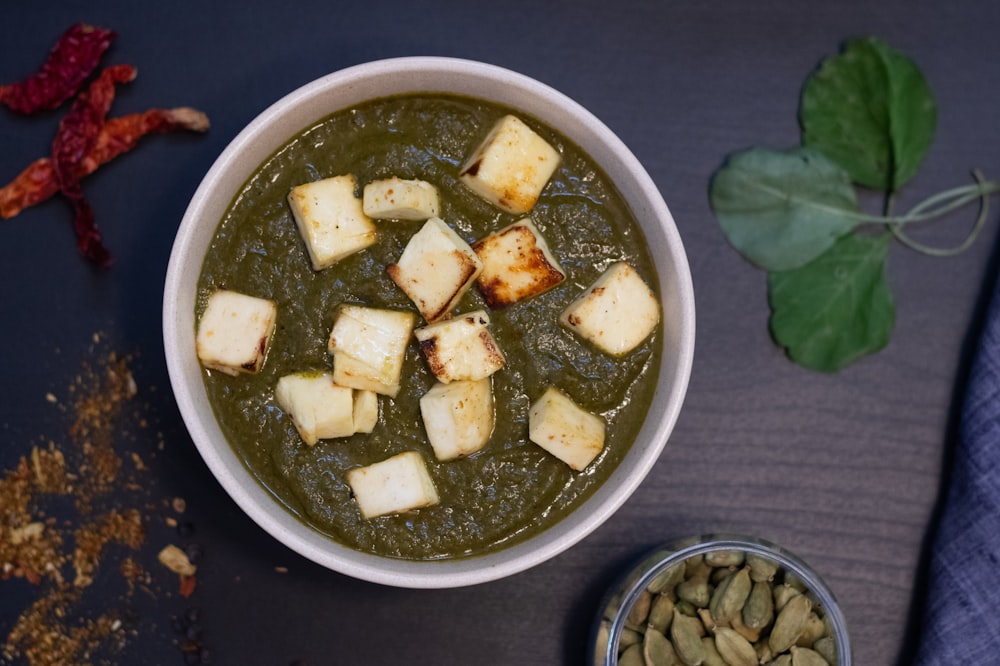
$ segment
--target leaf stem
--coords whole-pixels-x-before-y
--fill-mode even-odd
[[[980,193],[976,196],[968,194],[954,200],[952,204],[962,202],[958,205],[964,205],[977,198],[981,199],[980,212],[973,227],[963,242],[956,246],[949,248],[937,248],[926,245],[914,240],[906,235],[902,228],[901,224],[889,224],[890,228],[894,236],[901,242],[912,249],[925,254],[938,257],[953,256],[965,251],[973,244],[984,226],[987,218],[989,209],[989,195],[999,189],[995,183],[985,183],[981,172],[977,169],[972,172],[977,182],[976,187]],[[948,197],[942,197],[946,192],[930,198],[912,209],[907,216],[921,212]],[[941,213],[946,212],[956,206],[951,207],[945,206]],[[990,190],[987,186],[994,186]]]

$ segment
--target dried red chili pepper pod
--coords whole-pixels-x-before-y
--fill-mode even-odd
[[[204,132],[209,128],[209,120],[204,113],[188,107],[173,109],[151,109],[144,112],[106,120],[92,148],[78,164],[76,178],[80,179],[94,172],[99,167],[135,147],[141,138],[149,134],[186,130]],[[46,157],[34,161],[12,181],[0,189],[0,217],[7,219],[14,217],[26,208],[41,202],[60,191],[51,159]]]
[[[102,236],[96,225],[93,210],[84,197],[77,172],[80,164],[95,143],[102,127],[115,95],[115,85],[133,80],[136,74],[135,68],[129,65],[116,65],[104,69],[99,77],[83,92],[78,95],[69,111],[61,122],[53,143],[52,156],[54,171],[61,193],[72,203],[74,215],[74,230],[76,234],[78,250],[88,259],[101,266],[108,266],[112,259],[104,246]]]
[[[84,24],[77,24],[68,29],[52,48],[45,62],[37,73],[21,81],[0,87],[0,102],[16,112],[27,115],[40,111],[54,109],[78,92],[82,84],[97,66],[103,53],[109,48],[116,35],[113,31]]]

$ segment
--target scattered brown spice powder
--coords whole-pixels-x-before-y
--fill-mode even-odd
[[[136,453],[131,456],[132,465],[123,473],[123,459],[114,446],[127,430],[121,416],[125,406],[138,392],[129,367],[131,359],[100,351],[101,336],[94,334],[93,361],[86,362],[69,387],[69,441],[61,446],[51,441],[46,445],[34,445],[12,470],[0,472],[0,582],[19,577],[38,587],[37,599],[23,610],[6,637],[0,637],[0,663],[25,663],[31,666],[85,666],[110,663],[108,656],[122,650],[131,634],[121,620],[122,609],[110,602],[97,609],[83,597],[100,569],[109,567],[124,579],[127,596],[139,587],[152,594],[149,574],[128,551],[136,554],[143,543],[145,519],[140,509],[122,503],[143,506],[137,490],[144,487],[133,477],[148,470]],[[64,411],[68,407],[50,392],[44,398]],[[71,498],[70,515],[47,515],[67,511],[62,496]],[[125,548],[108,549],[109,544],[119,544]]]

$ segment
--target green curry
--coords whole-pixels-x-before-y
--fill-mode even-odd
[[[222,430],[250,471],[275,498],[307,525],[352,548],[385,556],[424,560],[476,555],[502,548],[552,526],[585,500],[611,473],[631,447],[652,398],[662,348],[660,329],[624,358],[610,358],[559,326],[558,314],[613,261],[629,261],[654,288],[657,282],[653,262],[638,224],[619,193],[589,157],[555,131],[515,111],[474,99],[440,94],[423,94],[382,99],[332,115],[297,135],[259,167],[232,202],[207,253],[199,283],[198,315],[212,290],[225,287],[278,302],[278,320],[266,362],[259,374],[234,377],[205,370],[205,385]],[[562,162],[530,215],[568,275],[562,284],[544,294],[491,314],[493,334],[508,362],[493,378],[497,426],[485,449],[465,459],[441,463],[435,459],[423,429],[418,400],[435,383],[415,342],[407,350],[400,393],[395,399],[379,396],[381,415],[373,433],[305,445],[273,397],[278,377],[294,372],[332,367],[326,347],[335,307],[342,302],[415,311],[414,306],[386,274],[385,267],[396,260],[421,222],[377,220],[379,243],[320,272],[314,272],[285,199],[293,185],[353,172],[361,188],[372,180],[394,176],[424,179],[440,188],[442,218],[469,243],[520,218],[489,205],[458,181],[458,167],[503,113],[519,115],[561,152]],[[407,450],[421,451],[440,495],[440,504],[405,514],[363,520],[345,479],[345,472]],[[608,425],[604,452],[579,474],[528,440],[528,406],[552,383],[585,408],[604,417]],[[486,307],[474,288],[459,302],[458,313]]]

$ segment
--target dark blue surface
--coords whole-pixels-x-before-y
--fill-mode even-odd
[[[7,470],[38,441],[65,439],[67,415],[44,398],[50,391],[62,400],[100,331],[104,348],[138,355],[132,370],[154,427],[138,433],[128,446],[148,459],[150,519],[142,560],[164,590],[143,604],[140,629],[117,660],[123,664],[183,664],[169,618],[193,604],[201,608],[206,641],[220,664],[580,664],[591,619],[607,587],[636,555],[673,538],[718,531],[755,534],[803,556],[831,585],[848,618],[857,663],[872,666],[910,663],[918,634],[924,548],[961,402],[957,400],[979,327],[973,326],[983,285],[992,285],[991,254],[998,224],[994,212],[978,245],[957,259],[931,259],[894,246],[888,274],[897,300],[897,326],[888,349],[834,376],[812,374],[789,363],[768,338],[765,277],[728,247],[707,204],[707,181],[728,153],[755,145],[782,149],[799,143],[796,115],[800,87],[811,70],[846,38],[872,33],[912,56],[924,72],[940,106],[937,136],[924,168],[900,196],[900,209],[944,188],[966,184],[973,166],[1000,177],[1000,60],[996,56],[1000,4],[988,2],[742,2],[454,2],[103,2],[6,3],[1,13],[0,82],[18,80],[36,69],[55,38],[73,22],[85,21],[119,31],[105,62],[137,65],[138,79],[121,89],[112,111],[116,116],[156,106],[194,105],[212,118],[209,134],[154,136],[83,182],[116,263],[108,272],[95,271],[75,255],[68,205],[57,198],[0,223],[0,360],[0,470]],[[688,397],[672,440],[647,481],[608,523],[570,551],[534,569],[501,581],[459,590],[412,591],[367,584],[322,569],[280,546],[242,514],[209,474],[184,430],[170,394],[160,338],[162,285],[173,236],[199,181],[228,142],[261,110],[302,84],[348,65],[400,55],[445,55],[484,60],[534,77],[577,100],[615,131],[646,166],[675,216],[691,262],[698,312],[696,356]],[[195,539],[206,551],[193,598],[181,599],[154,559],[159,546],[182,539],[164,521],[162,502],[184,496]],[[25,119],[0,109],[0,183],[48,152],[61,111]],[[21,581],[0,581],[0,632],[5,636],[35,589]],[[924,242],[949,245],[961,238],[975,214],[969,209],[942,223],[913,231]],[[95,603],[112,603],[111,571],[94,587]]]

